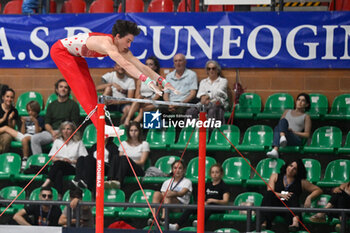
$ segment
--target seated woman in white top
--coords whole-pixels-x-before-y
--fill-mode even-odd
[[[110,181],[105,182],[105,188],[118,188],[123,185],[124,179],[127,176],[134,176],[134,175],[127,159],[126,155],[128,156],[131,164],[137,176],[145,176],[144,167],[145,163],[149,156],[150,148],[148,142],[142,141],[141,128],[139,123],[135,122],[131,122],[127,130],[127,140],[122,142],[122,143],[119,147],[119,156],[114,156],[111,162],[111,166],[108,173],[108,180]]]
[[[190,179],[185,178],[185,166],[181,160],[176,160],[172,165],[172,171],[171,175],[174,177],[163,182],[161,190],[154,193],[152,203],[160,203],[164,198],[164,204],[189,204],[192,192],[192,183]],[[162,209],[161,220],[162,222],[165,217],[165,209]],[[153,221],[152,219],[149,219],[149,223]],[[155,209],[155,213],[157,212]]]
[[[267,156],[273,158],[279,158],[279,152],[278,154],[279,147],[292,146],[297,146],[302,145],[302,138],[310,138],[311,126],[311,120],[310,116],[306,113],[310,108],[310,104],[311,104],[309,95],[305,93],[300,93],[297,97],[295,107],[295,109],[290,109],[285,111],[282,116],[278,124],[274,129],[273,148],[270,152],[267,152]]]
[[[49,153],[49,157],[50,156],[56,155],[52,160],[53,164],[49,172],[48,177],[42,186],[48,186],[52,181],[54,186],[57,190],[60,197],[62,197],[63,191],[63,176],[68,175],[74,175],[76,172],[76,162],[80,156],[87,156],[88,153],[80,137],[77,133],[62,147],[62,146],[68,139],[76,129],[76,127],[74,123],[66,121],[60,125],[58,138],[53,142],[53,146]]]

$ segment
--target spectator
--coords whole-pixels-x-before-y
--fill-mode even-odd
[[[174,64],[175,70],[171,72],[166,76],[166,80],[177,90],[181,93],[177,94],[166,89],[164,93],[163,99],[166,101],[176,102],[189,103],[195,102],[196,92],[198,88],[197,77],[196,73],[191,70],[186,68],[186,57],[182,54],[176,54],[174,57]],[[170,105],[167,110],[172,113],[185,113],[186,109],[181,107]]]
[[[142,141],[142,136],[140,124],[136,122],[131,122],[127,129],[127,141],[122,141],[119,147],[119,156],[113,156],[113,160],[111,162],[111,167],[108,174],[108,181],[105,182],[105,188],[118,188],[124,184],[124,177],[129,176],[134,176],[132,170],[126,157],[126,155],[128,156],[131,164],[137,176],[145,176],[144,167],[149,155],[150,150],[149,143],[145,141]]]
[[[21,117],[21,125],[20,132],[8,126],[4,126],[0,128],[0,133],[7,133],[17,140],[22,142],[22,149],[23,153],[22,164],[22,170],[25,166],[30,153],[29,145],[32,135],[41,132],[44,127],[44,118],[41,116],[39,116],[40,110],[40,104],[36,101],[31,101],[27,103],[26,107],[29,117]]]
[[[129,98],[133,98],[135,94],[135,82],[132,77],[127,76],[125,71],[119,64],[115,63],[114,72],[107,73],[102,76],[102,84],[96,87],[97,91],[103,91],[103,95],[108,96]],[[130,110],[130,104],[126,101],[110,100],[106,100],[107,109],[111,111],[118,111],[123,113],[121,120],[122,123]]]
[[[227,79],[223,78],[221,74],[221,66],[217,62],[213,60],[209,60],[206,64],[206,69],[208,77],[200,81],[198,92],[196,97],[200,99],[200,103],[206,106],[207,116],[208,119],[212,118],[221,121],[223,125],[225,121],[224,115],[225,109],[228,105],[227,84]],[[190,115],[194,118],[198,118],[199,110],[198,108],[189,108],[186,113],[186,115]]]
[[[41,13],[45,14],[46,12],[46,1],[30,0],[23,0],[22,7],[22,13],[25,14],[33,14],[40,13],[39,10],[39,8],[43,8],[41,9]]]
[[[88,154],[86,149],[78,134],[77,133],[73,135],[72,134],[76,129],[75,123],[70,122],[66,121],[61,124],[59,131],[58,138],[54,142],[52,148],[49,153],[49,156],[55,156],[52,160],[53,164],[49,171],[48,177],[43,184],[42,187],[48,186],[52,181],[59,194],[59,199],[61,199],[63,192],[63,175],[74,175],[76,172],[75,166],[79,156],[87,156]],[[66,144],[66,142],[71,136],[72,138]]]
[[[129,123],[137,110],[138,114],[133,121],[135,121],[140,123],[142,120],[143,116],[143,112],[147,111],[151,111],[156,109],[156,106],[152,104],[145,104],[147,103],[142,104],[135,102],[133,102],[125,120],[124,123],[125,126],[129,125]],[[145,83],[138,80],[136,84],[136,92],[135,97],[139,99],[148,99],[157,100],[161,97],[158,94],[154,93],[152,89],[148,87]],[[156,72],[157,73],[161,72],[160,71],[160,67],[158,59],[154,56],[152,56],[146,59],[146,65]]]
[[[326,208],[334,208],[349,209],[350,207],[350,182],[346,182],[337,187],[333,189],[332,193],[331,198],[325,207]],[[310,218],[310,221],[318,223],[325,223],[326,221],[326,213],[317,213]],[[328,213],[329,221],[331,221],[335,217],[339,217],[340,220],[342,220],[341,214],[334,213],[330,213],[329,215]],[[336,232],[340,232],[341,228],[341,224],[339,223],[335,226]],[[349,214],[346,215],[349,216]]]
[[[271,151],[267,152],[267,156],[273,158],[279,158],[279,152],[278,154],[279,147],[292,146],[297,146],[302,145],[303,138],[309,138],[311,130],[311,120],[310,116],[306,113],[310,108],[310,104],[311,104],[309,95],[305,93],[300,93],[297,97],[296,101],[296,105],[294,110],[289,109],[284,112],[278,124],[274,129],[273,149]]]
[[[10,88],[5,88],[1,94],[2,100],[0,111],[0,128],[4,128],[2,127],[7,126],[10,128],[14,129],[16,124],[16,122],[18,119],[18,112],[14,105],[15,92],[14,90]],[[1,134],[0,132],[0,154],[3,153],[8,152],[10,147],[11,142],[13,138],[10,134],[6,132],[2,132]]]
[[[180,160],[174,161],[171,167],[172,169],[171,177],[172,175],[173,177],[163,182],[162,186],[160,190],[154,193],[152,203],[161,203],[162,201],[166,204],[183,204],[187,205],[190,201],[192,190],[192,181],[183,176],[185,176],[185,168],[184,163]],[[161,225],[164,221],[165,217],[165,209],[162,209],[161,218]],[[153,220],[149,218],[148,222],[149,226],[153,221]]]
[[[58,220],[61,214],[61,210],[58,206],[54,205],[41,204],[41,205],[34,204],[25,207],[25,208],[18,211],[12,218],[20,225],[31,225],[52,226],[58,226]],[[39,199],[42,201],[51,201],[53,196],[51,187],[41,187]],[[30,218],[26,218],[26,214],[28,217]],[[28,220],[31,219],[32,221]]]
[[[77,216],[78,208],[79,210],[80,223],[79,226],[82,227],[93,227],[94,223],[92,212],[90,206],[82,206],[79,208],[76,207],[81,200],[82,202],[83,193],[81,189],[76,187],[75,187],[71,189],[69,193],[70,197],[71,219],[70,225],[75,226],[77,220]],[[59,219],[58,224],[67,227],[68,218],[67,220],[68,212],[68,207],[66,206],[63,211]]]
[[[304,203],[304,207],[307,208],[311,206],[311,201],[315,198],[322,194],[322,190],[317,186],[313,184],[306,180],[306,170],[302,161],[299,159],[282,166],[280,174],[275,173],[271,174],[268,184],[267,192],[262,201],[262,206],[277,206],[284,207],[282,201],[289,207],[299,207],[299,200],[304,191],[310,193],[306,198]],[[279,213],[277,212],[265,212],[260,216],[263,216],[262,224],[262,228],[271,229],[271,224],[274,218],[279,215],[284,217],[288,222],[290,231],[297,231],[299,227],[299,223],[297,217],[293,217],[292,213],[286,212]],[[300,220],[302,214],[298,213]],[[274,195],[277,194],[279,198]]]
[[[73,122],[77,125],[79,122],[80,112],[78,104],[73,100],[69,98],[70,94],[70,88],[67,83],[64,79],[59,79],[55,84],[55,92],[58,98],[58,99],[52,102],[48,105],[47,110],[45,117],[45,129],[46,130],[32,136],[31,141],[31,149],[33,154],[38,154],[42,153],[42,146],[50,143],[54,140],[58,138],[58,130],[62,122],[67,121]]]
[[[205,205],[227,205],[229,201],[229,188],[222,179],[224,174],[223,167],[219,164],[214,164],[210,169],[211,182],[206,184],[205,193],[206,194],[205,199]],[[186,209],[177,223],[173,224],[169,224],[169,230],[177,230],[184,225],[184,224],[189,218],[191,214],[196,214],[197,210]],[[212,213],[221,213],[224,211],[207,210],[206,208],[205,213],[205,221],[206,223]],[[196,226],[197,224],[197,220],[194,220],[193,225]]]
[[[88,188],[93,191],[95,191],[96,173],[96,162],[97,144],[95,143],[89,150],[88,156],[85,157],[81,156],[78,158],[76,166],[76,175],[72,183],[76,186],[82,188]],[[111,164],[113,157],[119,156],[118,146],[113,142],[113,137],[108,137],[110,138],[105,139],[105,151],[104,149],[105,163],[105,174],[108,174]]]

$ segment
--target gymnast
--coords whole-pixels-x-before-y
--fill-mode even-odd
[[[93,110],[97,104],[97,95],[95,86],[89,71],[88,65],[84,57],[103,57],[108,56],[126,70],[129,75],[135,79],[139,79],[144,82],[157,94],[161,95],[163,90],[168,89],[177,93],[174,87],[158,74],[134,57],[129,48],[134,39],[140,32],[137,24],[131,21],[121,20],[117,20],[112,29],[112,34],[96,33],[82,33],[74,36],[59,40],[51,47],[51,57],[71,88],[77,99],[87,114]],[[105,134],[111,136],[115,134],[112,126],[106,126],[105,130]],[[90,118],[97,128],[97,114],[95,114]],[[154,81],[158,82],[159,85],[165,89],[161,90],[157,86]]]

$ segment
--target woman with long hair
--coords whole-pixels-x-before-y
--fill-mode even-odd
[[[277,206],[284,207],[282,201],[289,207],[299,207],[299,201],[300,197],[305,191],[309,193],[304,202],[304,207],[311,207],[311,201],[317,197],[322,194],[322,190],[317,186],[309,182],[306,178],[306,170],[304,165],[300,158],[299,159],[286,164],[281,168],[281,173],[279,174],[275,173],[271,174],[268,184],[267,192],[262,201],[262,206]],[[271,228],[271,224],[273,220],[276,216],[284,216],[288,223],[290,231],[297,231],[299,227],[299,223],[298,219],[288,212],[284,212],[280,213],[276,212],[265,212],[260,216],[263,216],[262,227],[267,229]],[[301,213],[298,213],[298,218],[301,219]],[[277,194],[278,198],[274,195]]]
[[[60,197],[62,197],[63,191],[63,176],[68,175],[74,175],[76,172],[76,165],[77,161],[80,156],[87,156],[88,153],[80,137],[77,133],[73,135],[71,139],[64,145],[65,142],[70,138],[72,134],[76,129],[76,127],[74,123],[67,121],[60,124],[58,137],[53,143],[52,148],[49,153],[49,157],[50,156],[56,155],[52,160],[53,164],[49,171],[48,177],[45,181],[42,186],[44,187],[48,186],[52,182],[54,186],[57,190]]]
[[[127,176],[134,176],[133,172],[129,164],[128,160],[127,155],[133,168],[137,176],[144,176],[144,166],[148,158],[150,150],[149,143],[145,141],[142,141],[142,136],[140,124],[136,122],[131,122],[127,129],[127,140],[122,142],[119,148],[119,155],[113,157],[111,162],[111,166],[109,170],[108,177],[108,181],[105,182],[105,188],[118,188],[124,184],[124,178]]]

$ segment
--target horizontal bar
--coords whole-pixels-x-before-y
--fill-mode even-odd
[[[100,102],[102,98],[103,99],[105,100],[103,101],[110,100],[125,101],[130,102],[145,103],[149,103],[155,105],[167,105],[172,106],[170,105],[176,106],[187,107],[191,107],[200,108],[202,104],[198,103],[199,104],[184,103],[180,102],[162,101],[146,99],[127,98],[123,97],[118,97],[104,96],[100,96]]]

